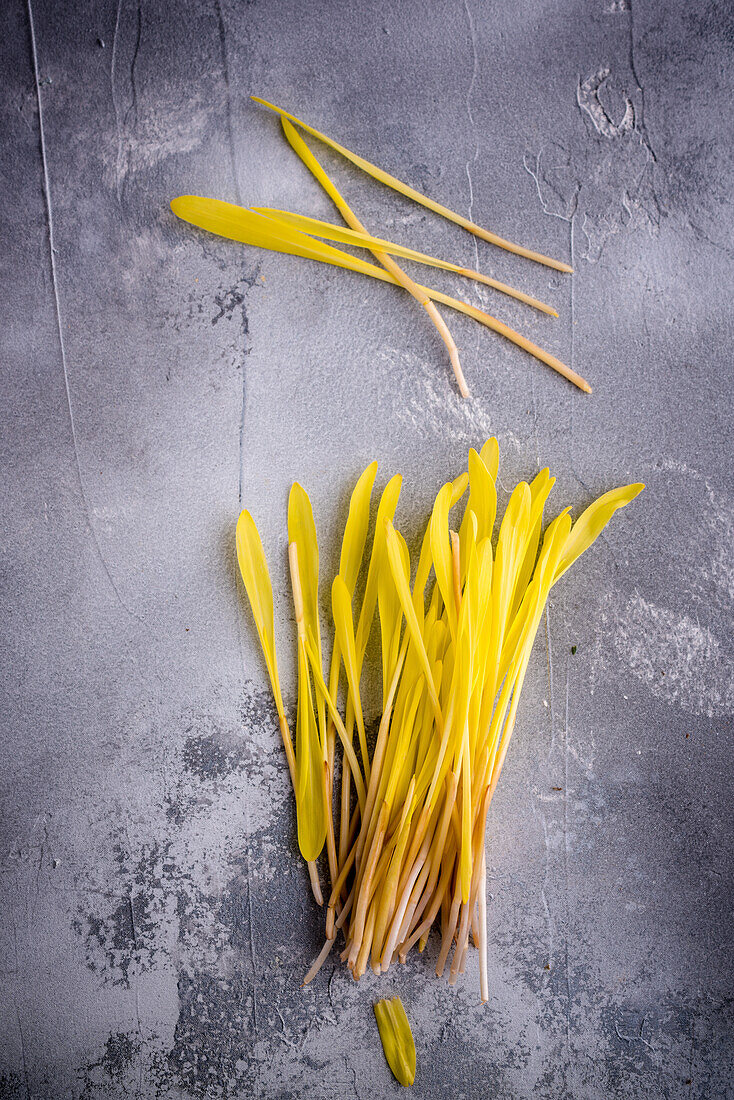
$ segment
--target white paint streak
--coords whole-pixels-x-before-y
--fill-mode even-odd
[[[693,560],[686,564],[686,577],[694,593],[702,581],[711,580],[727,606],[723,609],[728,614],[728,603],[734,600],[734,512],[730,503],[721,496],[708,479],[685,463],[667,457],[661,462],[662,471],[694,483],[696,496],[705,500],[702,511],[692,516],[697,536]]]
[[[184,105],[156,106],[155,112],[141,118],[134,134],[124,132],[120,140],[124,155],[121,160],[116,150],[114,159],[108,166],[108,181],[117,187],[118,176],[121,186],[129,177],[153,167],[162,160],[174,155],[192,152],[201,142],[208,128],[211,112],[210,107],[197,107],[189,102]]]
[[[463,400],[455,389],[447,394],[445,374],[432,363],[428,363],[412,352],[393,352],[380,353],[380,359],[392,366],[397,357],[408,369],[409,377],[396,409],[398,418],[409,428],[419,427],[421,432],[466,443],[475,446],[478,440],[483,441],[493,434],[492,420],[481,399],[474,397]]]
[[[691,713],[714,717],[734,713],[734,663],[723,653],[721,644],[711,631],[688,616],[657,605],[634,593],[617,619],[613,635],[615,650],[635,677],[648,685],[654,696]]]

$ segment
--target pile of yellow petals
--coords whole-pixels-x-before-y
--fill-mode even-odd
[[[316,863],[325,846],[330,882],[324,947],[304,981],[313,979],[340,933],[344,940],[342,956],[356,980],[370,967],[382,973],[416,946],[422,951],[435,922],[441,937],[436,973],[441,976],[448,964],[451,984],[464,969],[470,937],[478,948],[481,999],[488,997],[485,823],[515,724],[519,700],[534,641],[552,587],[601,533],[615,511],[633,501],[644,486],[635,483],[604,494],[573,521],[567,508],[543,527],[544,509],[555,480],[546,469],[515,487],[497,526],[498,445],[494,437],[468,456],[468,469],[439,489],[414,563],[394,522],[402,479],[394,475],[381,494],[369,543],[371,504],[378,463],[373,462],[360,477],[351,498],[338,571],[331,588],[331,653],[325,664],[319,597],[319,552],[311,503],[301,485],[292,486],[288,509],[289,562],[297,628],[298,695],[294,746],[281,694],[275,650],[272,589],[261,541],[249,511],[241,512],[236,533],[238,559],[269,673],[295,795],[299,848],[309,867],[315,898],[323,902]],[[379,621],[381,702],[363,700],[364,664],[376,616]],[[381,714],[375,740],[369,737],[365,714]]]

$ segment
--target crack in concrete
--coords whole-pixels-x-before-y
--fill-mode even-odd
[[[91,536],[97,557],[117,600],[126,613],[137,621],[141,621],[125,603],[115,583],[101,549],[96,532],[91,520],[91,512],[83,477],[72,400],[63,328],[54,238],[54,229],[47,149],[45,134],[37,44],[31,0],[27,0],[27,12],[29,24],[32,60],[38,107],[39,139],[48,236],[51,278],[56,322],[64,385],[78,485],[82,502],[86,526]]]

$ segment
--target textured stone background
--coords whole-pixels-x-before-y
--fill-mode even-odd
[[[0,43],[2,380],[3,768],[0,1096],[8,1099],[395,1096],[372,1017],[372,998],[400,993],[413,1023],[419,1058],[416,1097],[718,1098],[731,1095],[732,594],[731,301],[733,244],[731,111],[733,24],[729,3],[598,0],[307,2],[6,2]],[[298,982],[322,938],[296,849],[288,781],[253,630],[236,583],[232,530],[241,500],[254,511],[273,565],[286,694],[292,699],[290,599],[284,568],[286,491],[296,475],[311,491],[330,578],[349,491],[360,468],[377,456],[380,485],[397,469],[407,477],[400,523],[413,536],[436,488],[490,432],[501,439],[503,490],[547,462],[558,476],[555,501],[580,507],[610,486],[641,478],[649,487],[555,591],[527,681],[515,739],[490,817],[490,1005],[478,1005],[476,960],[455,990],[432,976],[435,947],[400,971],[356,985],[337,963],[304,992]],[[359,277],[233,246],[177,224],[166,204],[186,191],[331,215],[329,204],[283,142],[274,118],[248,101],[251,90],[282,103],[479,223],[575,263],[573,280],[499,252],[327,159],[371,228],[488,270],[558,304],[559,321],[444,278],[570,362],[595,386],[588,398],[501,339],[461,318],[453,324],[474,398],[461,404],[431,326],[405,296]]]

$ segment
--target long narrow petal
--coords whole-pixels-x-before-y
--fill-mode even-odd
[[[369,784],[370,764],[366,741],[365,728],[360,695],[359,676],[357,667],[356,648],[351,602],[351,595],[340,573],[334,580],[332,587],[332,609],[336,635],[345,668],[359,736],[365,780]]]
[[[251,607],[267,668],[278,713],[283,714],[283,707],[277,667],[274,633],[273,600],[271,581],[260,537],[250,511],[242,510],[236,528],[236,548],[239,567]]]
[[[306,235],[282,223],[277,223],[243,207],[215,199],[192,195],[176,197],[170,204],[175,215],[190,224],[230,240],[274,251],[308,258],[357,271],[394,285],[397,281],[388,273],[377,266]]]
[[[403,569],[403,561],[397,534],[391,523],[387,523],[387,548],[389,564],[412,641],[417,653],[426,678],[426,682],[438,721],[442,721],[441,709],[430,664],[409,587],[407,578]]]
[[[316,530],[311,503],[307,493],[299,483],[295,481],[290,492],[288,506],[288,535],[289,543],[296,543],[306,629],[321,663],[321,636],[318,595],[319,579],[319,554]],[[322,756],[325,751],[325,711],[323,700],[317,697],[317,709],[322,747]]]
[[[349,510],[344,532],[341,551],[339,571],[351,596],[354,592],[362,562],[369,524],[369,519],[371,496],[378,466],[374,460],[365,470],[357,481],[350,500]]]
[[[497,439],[491,436],[483,445],[480,451],[480,456],[487,467],[495,483],[497,479],[499,460],[499,448]]]
[[[329,146],[371,176],[380,182],[459,225],[475,235],[509,251],[561,271],[571,272],[572,268],[567,264],[514,244],[495,234],[491,233],[439,203],[422,194],[388,173],[333,140],[293,115],[257,96],[251,96],[253,100],[274,111]]]
[[[616,510],[625,506],[635,499],[645,487],[643,483],[634,483],[608,492],[599,498],[585,510],[573,526],[553,583],[558,580],[595,540],[603,530]]]
[[[430,522],[430,549],[436,578],[447,615],[452,636],[455,637],[457,624],[457,610],[453,582],[453,568],[449,537],[448,519],[452,487],[450,483],[446,483],[436,496]]]
[[[373,542],[364,594],[356,632],[356,643],[358,660],[362,663],[371,631],[378,599],[378,584],[380,572],[384,564],[386,549],[386,538],[385,529],[387,520],[393,521],[402,485],[402,475],[394,475],[388,483],[383,492],[378,507]]]
[[[298,703],[296,745],[296,798],[298,841],[302,856],[309,862],[317,859],[324,845],[327,827],[324,799],[322,754],[310,685],[309,670],[304,641],[299,643],[298,676]]]
[[[551,316],[557,317],[558,313],[553,308],[529,295],[484,274],[372,235],[299,214],[266,207],[252,206],[253,210],[277,222],[284,222],[311,236],[371,250],[379,250],[419,263],[455,273],[496,289]]]

